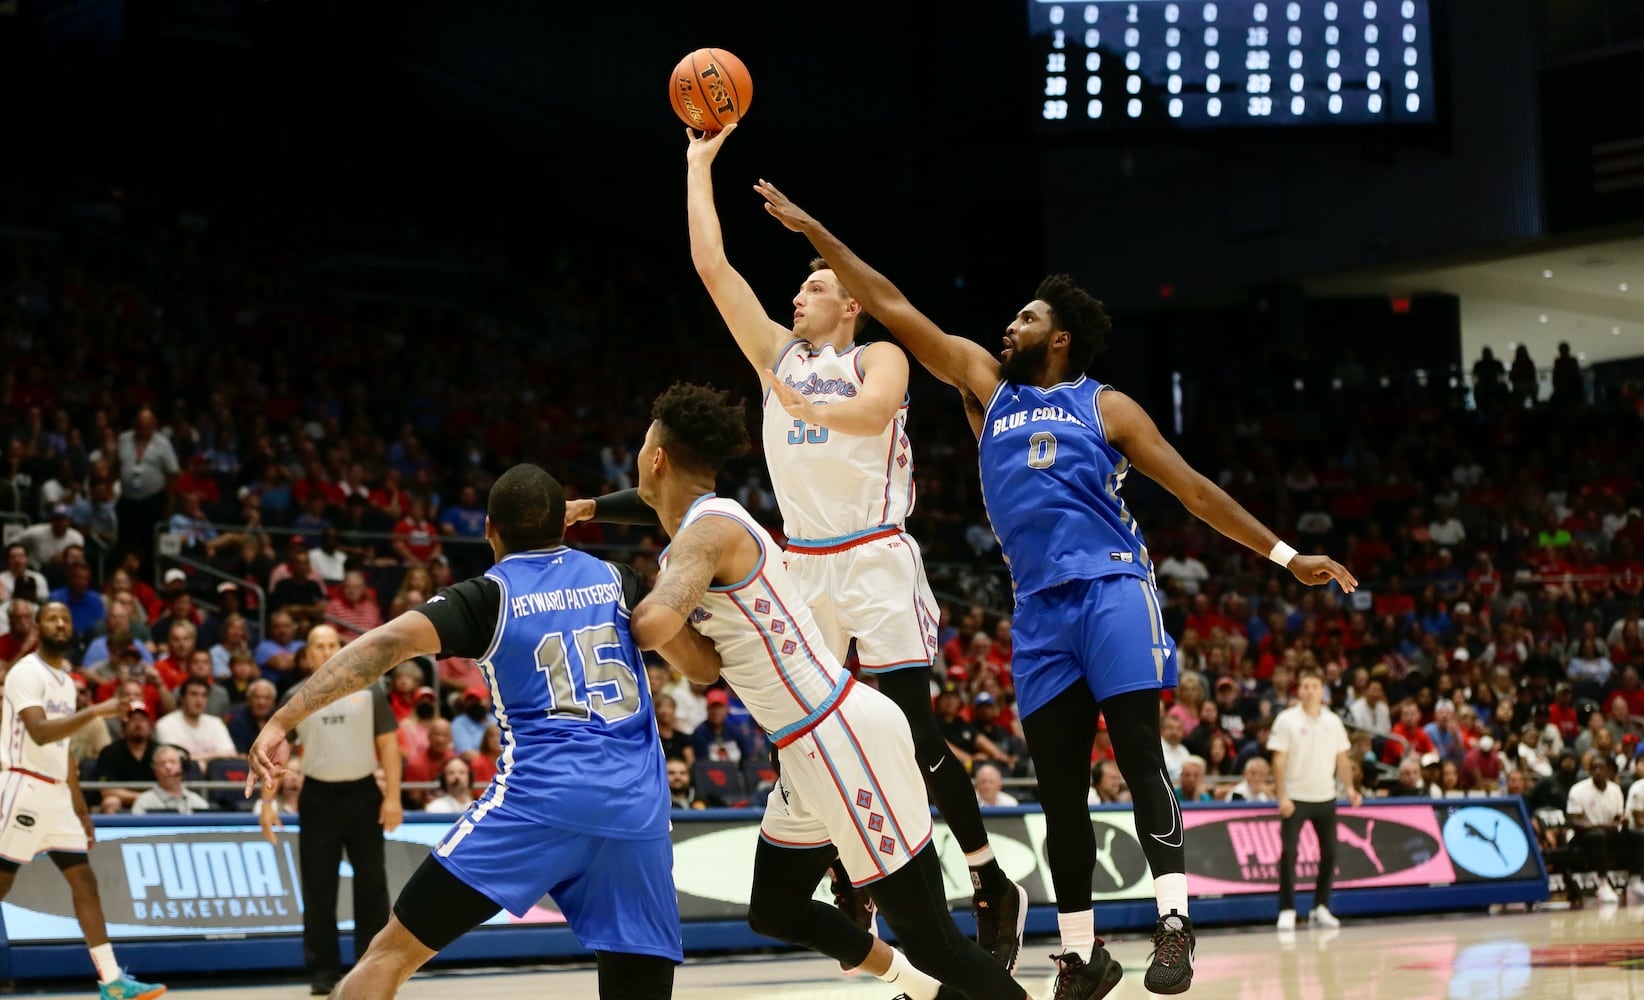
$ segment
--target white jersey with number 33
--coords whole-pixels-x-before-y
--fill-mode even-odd
[[[913,459],[906,431],[907,399],[885,430],[873,436],[845,435],[792,416],[766,392],[764,401],[763,443],[770,475],[788,537],[806,540],[836,539],[883,525],[902,526],[914,504]],[[860,359],[867,345],[853,345],[838,354],[831,345],[814,352],[805,341],[795,339],[783,348],[773,369],[777,379],[818,405],[842,402],[860,395],[864,384]]]

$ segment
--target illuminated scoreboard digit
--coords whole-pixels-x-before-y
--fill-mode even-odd
[[[1431,124],[1437,115],[1429,0],[1028,0],[1036,88],[1034,111],[1045,132],[1134,126],[1187,128],[1284,125]]]

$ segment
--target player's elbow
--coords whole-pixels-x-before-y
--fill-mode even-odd
[[[677,633],[682,624],[678,615],[647,600],[641,602],[630,617],[630,632],[637,646],[645,650],[657,650]]]

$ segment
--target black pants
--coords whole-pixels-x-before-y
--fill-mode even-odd
[[[1319,844],[1319,858],[1314,901],[1315,908],[1328,906],[1334,878],[1336,840],[1336,801],[1310,802],[1294,800],[1294,810],[1290,816],[1281,819],[1281,854],[1279,869],[1281,910],[1294,910],[1298,842],[1303,823],[1311,822]]]
[[[969,855],[989,845],[975,790],[963,766],[954,758],[938,726],[931,701],[928,669],[907,668],[878,675],[879,690],[897,704],[909,721],[916,758],[924,774],[927,790],[962,850]]]
[[[1632,875],[1644,875],[1644,834],[1633,830],[1618,830],[1612,827],[1591,827],[1576,832],[1571,844],[1578,849],[1586,870],[1603,873],[1616,868],[1624,868]]]
[[[355,958],[363,954],[370,941],[388,923],[389,905],[383,832],[378,820],[383,797],[373,777],[347,782],[329,782],[306,778],[300,794],[298,813],[301,824],[299,849],[304,905],[304,963],[315,981],[340,978],[342,966],[336,913],[339,893],[339,866],[345,852],[352,867]]]
[[[124,552],[135,551],[139,553],[145,574],[153,571],[154,540],[153,527],[164,518],[167,500],[166,492],[162,491],[150,497],[142,499],[123,497],[116,502],[116,509],[118,524],[116,561],[111,565],[117,565]]]

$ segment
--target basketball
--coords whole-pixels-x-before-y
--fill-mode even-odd
[[[751,77],[740,59],[721,49],[701,48],[684,57],[674,69],[670,83],[670,97],[675,114],[691,128],[707,132],[716,132],[738,121],[747,111],[753,92]]]

